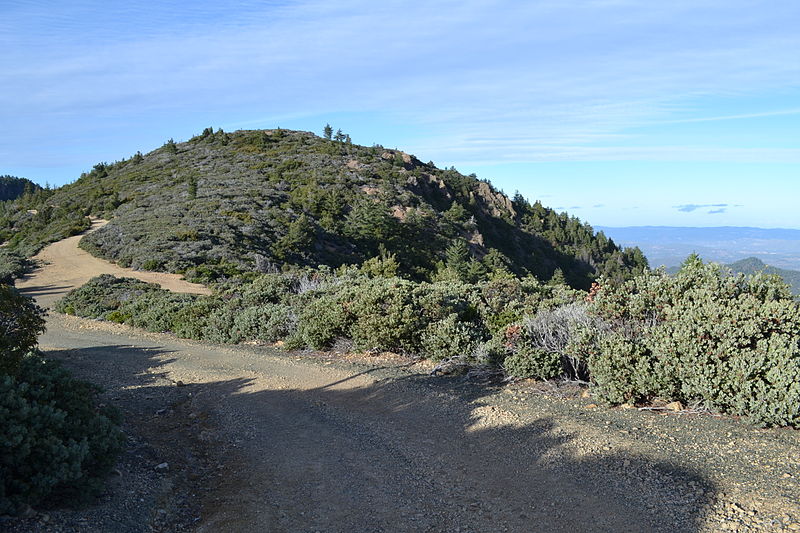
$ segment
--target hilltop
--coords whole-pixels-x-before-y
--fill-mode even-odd
[[[755,274],[761,272],[768,274],[774,274],[779,276],[791,287],[792,291],[795,295],[800,295],[800,271],[783,269],[768,265],[759,259],[754,257],[750,257],[727,265],[733,271],[739,273],[749,275]]]
[[[471,282],[495,271],[534,276],[542,280],[563,279],[576,288],[586,288],[600,273],[620,280],[648,268],[644,257],[637,248],[624,249],[580,220],[517,196],[510,198],[486,181],[426,163],[403,151],[352,144],[344,134],[329,140],[304,131],[273,130],[213,131],[209,129],[182,144],[170,141],[155,151],[111,164],[101,163],[72,184],[4,208],[5,233],[13,248],[29,251],[49,240],[46,233],[72,234],[87,227],[83,215],[103,216],[112,222],[82,241],[82,246],[93,254],[138,269],[185,273],[192,280],[210,280],[237,272],[273,270],[307,266],[369,263],[375,269],[386,269],[411,279],[424,280],[447,275]],[[38,202],[40,212],[35,216],[21,210]]]

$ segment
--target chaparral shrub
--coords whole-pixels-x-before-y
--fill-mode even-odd
[[[610,402],[647,401],[657,397],[702,405],[718,411],[745,416],[766,425],[800,425],[800,308],[792,298],[788,286],[776,277],[758,274],[751,276],[735,275],[715,264],[704,264],[697,257],[690,257],[676,276],[671,277],[661,272],[647,273],[621,285],[605,284],[592,302],[591,311],[609,327],[610,333],[597,335],[589,359],[589,369],[599,394]]]
[[[122,445],[122,435],[117,426],[117,415],[112,409],[100,406],[97,401],[98,389],[91,384],[75,379],[55,362],[47,361],[35,354],[30,354],[21,361],[16,375],[0,375],[0,515],[18,513],[25,505],[56,504],[63,502],[81,502],[96,494],[100,488],[103,477],[111,470]]]
[[[29,298],[22,295],[12,286],[0,284],[0,374],[14,374],[24,355],[36,345],[38,335],[44,331],[44,311]]]

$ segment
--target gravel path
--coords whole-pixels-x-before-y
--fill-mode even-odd
[[[93,277],[102,274],[110,274],[121,277],[132,277],[146,282],[155,283],[170,291],[200,294],[210,294],[211,290],[200,284],[190,283],[182,279],[181,275],[156,272],[140,271],[121,267],[113,263],[98,258],[79,248],[78,244],[83,235],[76,235],[49,245],[33,258],[40,266],[36,271],[17,282],[16,286],[36,298],[40,305],[50,307],[64,294],[74,288],[81,286]],[[100,219],[93,219],[91,228],[85,233],[90,233],[103,227],[108,221]]]
[[[320,532],[422,531],[439,532],[552,531],[589,532],[800,531],[800,432],[756,429],[737,420],[706,415],[602,408],[573,388],[551,389],[535,382],[501,386],[454,378],[428,377],[426,366],[394,357],[346,358],[325,354],[289,354],[265,347],[200,344],[120,326],[52,314],[41,347],[81,375],[106,387],[105,399],[124,410],[130,444],[105,495],[90,509],[50,512],[0,524],[10,531],[253,531]]]

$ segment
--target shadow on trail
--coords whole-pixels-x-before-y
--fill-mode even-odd
[[[66,292],[73,287],[66,285],[51,284],[47,285],[43,285],[31,286],[19,288],[20,293],[35,299],[42,305],[40,301],[43,296],[60,296],[66,293]],[[47,299],[47,303],[51,303],[50,300],[54,298]],[[22,279],[24,280],[28,278],[27,277]]]
[[[633,531],[698,532],[705,509],[715,502],[716,487],[699,473],[672,462],[658,461],[622,450],[593,449],[577,455],[570,446],[575,437],[559,427],[549,415],[525,424],[482,400],[496,391],[492,385],[478,385],[459,378],[404,376],[368,383],[358,375],[310,388],[267,389],[255,379],[240,378],[176,387],[160,368],[170,362],[167,351],[119,346],[104,346],[54,354],[78,371],[87,364],[107,369],[108,381],[102,384],[112,397],[123,395],[157,398],[160,405],[176,401],[176,395],[191,393],[192,408],[217,429],[216,452],[226,464],[224,480],[207,473],[201,481],[214,489],[201,521],[201,531],[236,530],[239,524],[259,524],[260,530],[295,531]],[[158,409],[155,403],[140,411],[144,416]],[[186,422],[202,432],[204,422]]]

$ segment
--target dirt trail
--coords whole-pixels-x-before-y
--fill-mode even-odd
[[[800,531],[800,439],[797,431],[756,429],[735,420],[705,416],[683,416],[597,408],[590,398],[545,394],[531,383],[508,386],[475,383],[463,378],[433,378],[411,362],[391,358],[348,361],[325,354],[289,354],[265,347],[208,345],[115,325],[52,314],[41,346],[82,376],[106,387],[106,400],[124,410],[131,445],[106,496],[91,510],[54,513],[44,525],[30,519],[13,531],[43,531],[360,532],[398,531],[453,532],[635,532]],[[79,278],[59,279],[52,272],[71,273],[64,255],[53,255],[50,274],[33,274],[25,287],[39,298],[53,299]],[[153,466],[168,461],[170,472],[154,474]]]
[[[84,234],[80,234],[54,243],[46,247],[34,257],[41,265],[35,272],[17,283],[18,288],[31,291],[31,295],[36,297],[41,306],[50,307],[63,293],[82,285],[92,277],[102,274],[110,274],[121,277],[133,277],[147,282],[159,284],[162,288],[175,292],[202,294],[210,294],[210,290],[205,286],[185,281],[180,275],[155,272],[139,271],[121,267],[115,264],[93,256],[77,246]],[[87,233],[95,231],[107,224],[105,220],[95,219]]]

